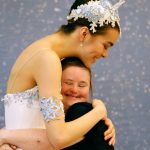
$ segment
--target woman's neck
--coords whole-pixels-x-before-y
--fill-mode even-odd
[[[46,37],[50,44],[51,51],[52,50],[53,50],[57,53],[60,58],[61,59],[65,57],[78,56],[77,45],[75,39],[70,35],[66,35],[62,33],[58,32],[56,33],[55,33],[47,37]]]

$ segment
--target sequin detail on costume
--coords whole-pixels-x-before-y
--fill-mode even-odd
[[[38,94],[38,90],[37,86],[33,88],[22,92],[18,92],[10,94],[7,94],[0,100],[4,102],[4,104],[8,106],[9,105],[13,103],[26,103],[27,107],[29,107],[33,106],[34,101],[38,101],[39,98]]]
[[[52,96],[53,97],[45,98],[40,98],[40,105],[41,111],[43,114],[44,119],[47,123],[48,122],[52,120],[56,120],[60,118],[59,117],[62,115],[64,115],[64,109],[62,101],[57,99],[56,98]]]

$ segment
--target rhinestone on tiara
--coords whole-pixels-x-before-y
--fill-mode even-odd
[[[89,22],[91,22],[90,27],[91,27],[90,29],[93,33],[97,31],[96,30],[97,25],[102,26],[105,24],[106,24],[110,23],[113,28],[115,26],[115,22],[117,22],[119,26],[120,30],[121,30],[119,21],[120,21],[119,15],[118,13],[118,9],[125,1],[126,0],[121,0],[117,3],[114,5],[112,5],[108,0],[104,0],[92,1],[92,0],[85,4],[81,5],[76,8],[78,9],[73,9],[70,14],[71,15],[67,16],[67,20],[75,19],[73,20],[75,21],[79,18],[84,18],[88,19]]]

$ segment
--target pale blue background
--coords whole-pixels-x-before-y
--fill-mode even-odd
[[[118,43],[110,50],[110,55],[108,59],[98,61],[96,65],[93,66],[94,78],[94,93],[95,97],[103,99],[109,111],[109,115],[115,123],[117,132],[117,137],[116,150],[150,150],[150,73],[150,4],[150,0],[128,0],[124,6],[120,10],[122,33],[122,37]],[[19,53],[29,44],[35,40],[40,38],[55,31],[61,24],[66,23],[66,16],[73,1],[74,0],[0,0],[0,98],[5,94],[6,83],[10,69]],[[1,101],[0,106],[0,127],[4,127],[4,117],[3,104]]]

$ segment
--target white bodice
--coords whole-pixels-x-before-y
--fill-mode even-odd
[[[40,110],[39,103],[39,99],[38,88],[37,86],[35,87],[22,92],[19,92],[11,94],[6,94],[2,100],[3,102],[4,100],[5,108],[5,127],[8,129],[14,129],[33,128],[45,128],[44,121],[42,114]]]

